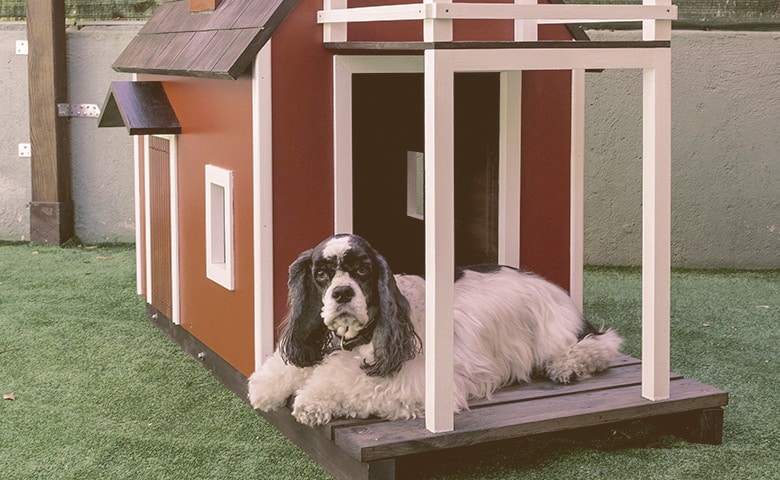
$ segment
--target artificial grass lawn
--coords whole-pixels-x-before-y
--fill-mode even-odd
[[[132,247],[65,248],[0,243],[0,395],[14,393],[15,400],[0,400],[0,476],[4,479],[50,478],[261,479],[317,479],[330,477],[145,320],[143,301],[135,293],[134,252]],[[477,449],[440,453],[414,470],[425,478],[483,479],[645,479],[780,478],[777,365],[780,324],[780,271],[754,272],[677,271],[673,274],[672,335],[672,369],[730,392],[730,404],[726,409],[723,446],[694,445],[667,435],[641,422],[498,443]],[[625,353],[639,356],[640,278],[637,269],[587,269],[585,313],[594,324],[616,327],[627,339]]]

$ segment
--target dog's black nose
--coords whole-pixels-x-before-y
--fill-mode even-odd
[[[334,300],[338,303],[342,304],[347,303],[354,297],[355,293],[351,286],[340,286],[333,289],[332,296]]]

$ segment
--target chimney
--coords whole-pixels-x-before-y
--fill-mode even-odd
[[[202,12],[213,11],[217,8],[221,1],[222,0],[189,0],[189,12]]]

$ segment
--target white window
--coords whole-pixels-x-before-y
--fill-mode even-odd
[[[234,256],[233,233],[233,172],[211,165],[206,165],[206,243],[207,277],[227,289],[234,290]]]
[[[425,204],[424,203],[424,154],[420,152],[407,151],[407,216],[424,221]]]

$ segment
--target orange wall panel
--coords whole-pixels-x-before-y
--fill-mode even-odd
[[[182,131],[178,138],[178,169],[181,325],[246,376],[254,370],[254,306],[252,144],[251,78],[246,74],[235,81],[177,77],[159,77],[182,125]],[[235,291],[229,291],[206,277],[205,189],[205,167],[208,163],[233,171],[235,278]]]

